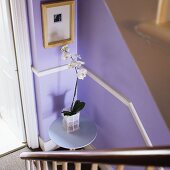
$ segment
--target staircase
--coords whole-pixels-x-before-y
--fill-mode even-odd
[[[154,167],[170,167],[170,146],[166,147],[157,147],[139,148],[135,148],[106,150],[84,151],[65,151],[43,152],[25,152],[20,155],[21,159],[25,160],[26,164],[27,170],[58,170],[58,163],[62,166],[62,170],[70,170],[68,167],[68,163],[74,163],[74,169],[77,170],[82,170],[81,166],[83,162],[84,163],[87,164],[91,164],[91,170],[98,170],[98,166],[101,164],[114,165],[119,165],[115,167],[118,170],[122,170],[124,169],[124,165],[145,166],[147,167],[147,170],[154,170]]]

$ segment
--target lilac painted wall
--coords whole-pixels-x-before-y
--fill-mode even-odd
[[[75,75],[72,69],[68,71],[64,71],[59,73],[56,73],[42,77],[34,76],[35,84],[36,100],[38,117],[39,129],[39,134],[41,138],[45,141],[49,141],[48,130],[50,125],[57,117],[63,107],[67,107],[70,103],[72,98],[75,81]],[[50,0],[27,0],[28,7],[29,23],[30,29],[30,33],[32,53],[32,59],[33,67],[40,71],[50,69],[67,63],[61,60],[60,53],[60,47],[44,49],[43,44],[42,34],[41,11],[41,5],[40,7],[41,2],[47,2]],[[74,43],[70,45],[71,51],[76,54],[77,48],[77,12],[75,15],[75,38]]]
[[[169,132],[151,95],[145,82],[120,32],[108,8],[103,0],[78,0],[78,52],[84,57],[87,68],[109,85],[118,91],[132,101],[147,132],[154,146],[155,145],[163,145],[170,144],[170,137]],[[97,138],[93,144],[97,148],[128,147],[143,146],[144,142],[129,111],[123,104],[118,101],[90,78],[86,78],[83,82],[80,82],[78,94],[79,94],[79,98],[87,102],[86,108],[83,114],[94,120],[98,127],[98,134]]]
[[[113,18],[102,0],[78,0],[79,7],[78,14],[79,18],[78,31],[78,45],[79,53],[82,55],[86,62],[87,67],[95,74],[101,78],[111,86],[119,91],[133,102],[146,129],[152,141],[155,145],[162,144],[169,144],[170,140],[169,133],[165,125],[145,83],[117,27]],[[87,116],[95,121],[98,126],[98,136],[94,144],[98,148],[124,147],[135,146],[143,146],[144,144],[143,140],[128,110],[123,104],[119,102],[90,78],[86,78],[84,81],[80,81],[78,93],[80,97],[87,102],[87,106],[84,112]],[[41,138],[46,141],[49,141],[48,132],[48,128],[52,121],[56,119],[57,115],[63,107],[69,105],[72,97],[75,80],[74,74],[71,70],[53,74],[40,78],[35,75],[35,86],[37,107],[39,128],[39,133]],[[42,0],[28,0],[28,10],[30,26],[30,32],[32,52],[32,58],[33,66],[39,71],[48,69],[65,64],[61,59],[59,49],[58,47],[46,49],[43,47],[40,4]],[[76,36],[75,41],[71,46],[71,51],[76,52]],[[77,32],[75,28],[75,37]]]
[[[60,54],[60,48],[56,47],[57,48],[49,48],[47,49],[43,47],[42,25],[41,18],[41,3],[44,2],[53,2],[50,0],[28,0],[28,12],[30,24],[30,31],[31,39],[32,51],[33,57],[32,55],[33,65],[38,71],[40,71],[55,67],[58,65],[66,64],[63,62],[59,56]],[[75,39],[74,43],[70,45],[70,47],[74,53],[75,52],[77,51],[77,40],[76,42],[77,36],[77,18],[75,15]],[[53,1],[57,2],[57,0],[53,0]]]

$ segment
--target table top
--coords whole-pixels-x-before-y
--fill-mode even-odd
[[[62,117],[59,117],[58,119],[53,122],[49,129],[49,135],[51,140],[55,143],[61,147],[69,149],[76,149],[84,147],[88,145],[93,142],[97,135],[97,129],[95,123],[92,122],[84,118],[80,118],[80,127],[77,131],[69,133],[64,129],[62,122]]]

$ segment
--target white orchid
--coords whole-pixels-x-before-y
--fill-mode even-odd
[[[62,47],[61,50],[61,51],[66,53],[70,53],[70,49],[69,49],[68,45],[66,45]]]
[[[62,58],[63,60],[67,60],[71,58],[72,57],[71,53],[67,52],[62,52]]]
[[[62,58],[63,60],[67,60],[71,58],[72,60],[76,61],[77,59],[81,59],[81,56],[78,54],[72,54],[71,55],[70,50],[68,46],[69,45],[66,45],[62,47],[61,50],[62,54]]]
[[[73,54],[72,56],[74,60],[81,59],[81,56],[78,54]]]
[[[85,64],[84,62],[80,61],[73,61],[69,64],[69,68],[76,68],[74,67],[78,68],[81,68],[82,65]]]
[[[71,52],[70,54],[70,50],[68,46],[69,45],[66,45],[61,48],[62,55],[62,59],[65,60],[70,59],[72,56]]]
[[[86,64],[82,61],[77,60],[82,58],[81,57],[79,54],[74,54],[70,53],[70,49],[69,49],[68,45],[66,45],[61,48],[62,55],[62,59],[64,60],[71,59],[71,63],[69,65],[68,63],[68,68],[74,68],[77,76],[77,78],[75,86],[73,98],[71,106],[71,109],[73,109],[74,101],[76,104],[75,100],[77,88],[78,82],[79,79],[83,80],[86,76],[87,74],[87,70],[83,68],[82,69],[82,65]]]
[[[87,74],[87,70],[83,68],[81,70],[80,68],[77,72],[77,78],[83,80],[86,76]]]

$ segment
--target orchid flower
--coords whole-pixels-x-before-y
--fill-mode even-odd
[[[87,73],[87,70],[83,68],[82,67],[83,64],[84,66],[85,62],[77,60],[82,58],[81,57],[79,54],[74,54],[70,53],[70,49],[69,49],[68,45],[66,45],[62,47],[61,49],[62,55],[62,59],[65,60],[70,59],[72,60],[70,64],[68,64],[68,68],[74,68],[76,73],[77,78],[75,86],[73,98],[71,106],[71,110],[73,107],[73,106],[75,99],[77,88],[79,78],[81,80],[82,80],[86,77]]]
[[[62,52],[69,53],[70,51],[70,50],[68,46],[69,45],[66,45],[62,47],[61,50]]]
[[[78,54],[73,54],[72,56],[73,60],[81,59],[81,56]]]
[[[84,62],[80,61],[73,61],[69,64],[69,68],[76,68],[74,67],[78,68],[81,68],[82,65],[85,64]]]
[[[73,56],[68,52],[63,52],[62,55],[62,59],[65,60],[69,59]]]
[[[86,76],[87,74],[87,70],[83,68],[81,70],[80,68],[77,72],[77,78],[83,80]]]

